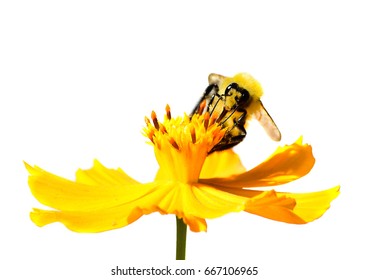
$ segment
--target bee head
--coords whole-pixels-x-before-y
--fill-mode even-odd
[[[224,92],[229,85],[233,83],[237,84],[239,88],[243,88],[249,92],[251,98],[258,101],[263,94],[263,91],[261,86],[260,83],[249,74],[247,73],[239,73],[232,77],[224,77],[219,86],[219,90],[220,92]]]
[[[240,91],[245,90],[245,92],[248,92],[250,100],[248,100],[247,109],[248,113],[252,113],[256,108],[254,108],[255,101],[261,100],[260,99],[263,94],[263,91],[260,83],[249,74],[247,73],[239,73],[232,77],[227,77],[217,74],[210,74],[208,79],[210,84],[214,84],[218,85],[219,89],[219,93],[222,94],[226,93],[229,89],[231,87]]]

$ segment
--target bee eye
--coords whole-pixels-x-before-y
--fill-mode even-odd
[[[240,96],[236,96],[235,99],[238,103],[239,106],[245,106],[248,102],[250,98],[250,94],[249,93],[246,89],[241,87],[236,83],[232,83],[228,85],[225,91],[225,96],[230,96],[229,92],[233,89],[240,93]]]
[[[241,99],[246,102],[249,100],[250,96],[249,92],[245,89],[243,88],[239,88],[239,92],[240,92],[242,96]]]
[[[227,96],[229,95],[229,91],[233,89],[237,91],[239,91],[239,87],[237,83],[233,83],[229,84],[225,90],[225,95]]]

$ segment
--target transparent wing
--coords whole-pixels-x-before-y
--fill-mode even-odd
[[[254,113],[253,116],[257,119],[268,135],[272,140],[276,141],[280,141],[281,139],[281,134],[277,126],[265,108],[260,100],[255,102],[257,102],[257,108]]]

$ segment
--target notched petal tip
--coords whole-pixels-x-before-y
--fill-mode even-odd
[[[30,218],[32,222],[36,224],[37,226],[42,227],[44,226],[58,221],[57,216],[55,211],[50,211],[33,208],[33,210],[30,214]]]
[[[293,224],[303,224],[311,222],[321,217],[330,207],[331,202],[339,195],[340,185],[326,190],[309,193],[276,193],[276,197],[280,199],[285,198],[296,201],[295,202],[294,208],[288,209],[286,207],[280,208],[275,208],[272,213],[266,212],[268,216],[264,215],[266,217],[275,220]],[[260,214],[259,212],[254,214]],[[265,209],[263,209],[264,214]]]
[[[295,194],[291,193],[286,195],[288,195],[296,200],[297,204],[294,210],[294,212],[307,222],[313,221],[321,217],[330,207],[332,201],[337,198],[340,192],[340,185],[326,190],[309,193]]]
[[[185,224],[187,224],[192,232],[207,232],[207,223],[205,219],[197,218],[196,219],[192,218],[189,219],[189,218],[184,217],[183,219]]]
[[[23,161],[23,163],[28,171],[30,168],[32,168],[30,164],[29,164],[25,161]]]
[[[34,175],[40,172],[39,171],[39,170],[36,169],[40,169],[36,166],[32,166],[26,162],[24,160],[23,162],[29,174],[30,175]]]

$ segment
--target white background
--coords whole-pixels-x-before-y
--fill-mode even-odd
[[[2,260],[0,274],[2,279],[111,279],[110,270],[116,266],[155,267],[172,266],[204,269],[208,266],[259,266],[259,279],[365,279],[368,275],[368,164],[368,30],[369,23],[365,1],[172,1],[74,1],[1,1],[0,8],[0,253]],[[23,165],[23,160],[59,175],[72,179],[77,168],[90,168],[95,157],[110,168],[121,167],[130,175],[144,183],[152,180],[157,167],[151,149],[141,134],[143,119],[153,108],[161,116],[167,103],[171,104],[173,116],[191,111],[207,84],[207,75],[212,72],[229,75],[248,71],[261,82],[264,88],[264,104],[282,131],[282,144],[293,143],[301,134],[312,146],[317,163],[309,175],[281,189],[295,192],[314,191],[342,184],[341,194],[322,218],[311,224],[299,226],[275,222],[246,213],[231,214],[208,222],[208,233],[188,233],[187,262],[174,262],[175,220],[173,216],[149,215],[122,229],[98,234],[79,234],[68,231],[61,223],[39,228],[28,219],[32,207],[43,207],[32,196],[27,185],[27,173]],[[247,167],[251,167],[266,158],[278,145],[269,139],[257,124],[251,123],[246,140],[237,149]],[[221,279],[242,279],[228,276]]]

